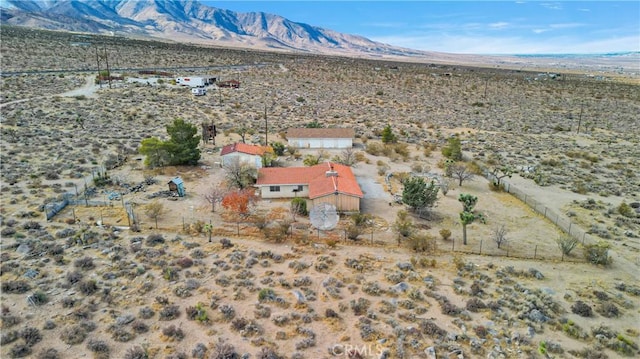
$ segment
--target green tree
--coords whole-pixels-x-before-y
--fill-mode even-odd
[[[170,165],[196,165],[200,157],[200,151],[198,147],[200,140],[199,136],[197,136],[197,126],[187,123],[181,119],[176,119],[172,125],[167,125],[166,130],[170,137],[168,143],[170,147],[171,158]]]
[[[285,145],[280,142],[272,142],[271,145],[272,148],[276,156],[283,156],[286,148],[285,149]]]
[[[145,156],[145,165],[152,168],[155,167],[161,167],[170,163],[170,157],[169,146],[164,142],[154,137],[142,139],[141,146],[139,152]]]
[[[170,137],[169,141],[162,141],[154,137],[142,140],[139,152],[146,156],[145,164],[150,167],[154,167],[170,165],[196,165],[200,157],[200,151],[198,147],[200,139],[197,135],[197,127],[187,123],[181,119],[176,119],[172,125],[167,125],[166,130]]]
[[[481,221],[482,223],[486,222],[483,214],[474,211],[474,208],[478,200],[477,196],[475,196],[468,194],[460,194],[459,199],[463,206],[463,210],[460,215],[461,222],[463,226],[463,244],[466,245],[467,243],[467,226],[477,220]]]
[[[396,220],[393,225],[393,229],[397,234],[398,247],[402,240],[410,237],[414,233],[415,229],[414,225],[407,212],[403,210],[398,211]]]
[[[388,124],[383,130],[381,135],[381,139],[383,143],[387,144],[388,143],[395,143],[397,142],[397,138],[395,134],[393,132],[390,125]]]
[[[442,148],[442,152],[443,156],[455,161],[461,161],[462,159],[461,140],[456,136],[449,138],[446,146]]]
[[[402,199],[403,203],[409,206],[412,211],[419,213],[432,207],[437,200],[437,194],[439,190],[439,186],[433,181],[427,184],[422,177],[411,177],[403,181],[404,189],[403,187]]]

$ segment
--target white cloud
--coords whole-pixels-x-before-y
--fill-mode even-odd
[[[490,28],[495,29],[503,29],[509,26],[510,24],[507,22],[496,22],[494,23],[490,23],[489,26]]]
[[[539,28],[538,29],[534,29],[532,30],[535,34],[539,34],[549,31],[549,29],[545,29]]]
[[[540,5],[548,9],[555,10],[562,10],[563,8],[561,3],[557,2],[552,2],[554,3],[541,3]]]
[[[446,36],[419,34],[400,34],[391,36],[371,37],[372,40],[398,46],[427,51],[433,51],[453,53],[484,54],[560,54],[573,53],[577,54],[602,53],[624,51],[640,51],[640,47],[637,36],[632,36],[584,41],[574,37],[559,37],[544,39],[529,39],[516,36],[491,37],[487,36]]]

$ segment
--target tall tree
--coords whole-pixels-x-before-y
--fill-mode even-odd
[[[427,184],[422,177],[409,177],[402,182],[404,186],[402,196],[402,201],[411,208],[412,211],[419,213],[432,207],[437,200],[437,194],[439,190],[439,186],[433,181]]]
[[[482,223],[486,222],[483,214],[474,211],[474,208],[478,201],[478,197],[468,194],[460,194],[459,199],[463,206],[463,210],[460,215],[461,222],[463,226],[463,244],[466,245],[467,243],[467,226],[477,220],[481,221]]]
[[[170,137],[169,142],[171,155],[171,165],[196,165],[200,158],[200,151],[198,147],[200,140],[199,136],[197,136],[197,126],[188,123],[181,119],[176,119],[172,124],[165,127]]]

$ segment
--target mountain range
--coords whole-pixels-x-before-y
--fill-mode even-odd
[[[431,53],[378,43],[361,36],[346,34],[302,23],[294,22],[277,15],[260,12],[241,13],[207,6],[195,0],[11,0],[0,0],[1,23],[43,29],[142,37],[211,45],[294,51],[311,53],[371,57],[425,57]]]

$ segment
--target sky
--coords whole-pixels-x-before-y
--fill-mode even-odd
[[[210,6],[240,12],[264,12],[282,16],[290,20],[354,35],[360,35],[375,41],[418,50],[458,53],[481,54],[591,54],[636,51],[640,51],[640,1],[307,1],[208,1],[201,1]]]

